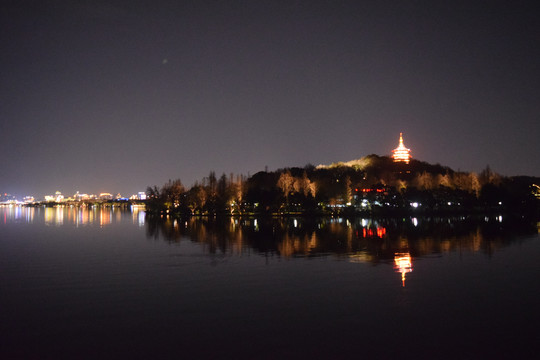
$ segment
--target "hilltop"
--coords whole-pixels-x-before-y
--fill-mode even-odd
[[[540,198],[540,177],[504,177],[487,167],[480,173],[456,171],[449,167],[411,159],[407,162],[397,161],[391,157],[372,154],[356,160],[325,165],[284,168],[273,171],[261,171],[249,177],[224,174],[218,179],[213,172],[189,189],[184,188],[180,180],[170,181],[160,188],[154,186],[147,189],[149,213],[175,213],[179,215],[204,215],[221,214],[238,215],[261,214],[283,215],[290,214],[314,214],[318,215],[376,213],[441,213],[506,211],[538,214]]]

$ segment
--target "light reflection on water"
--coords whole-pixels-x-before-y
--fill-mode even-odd
[[[411,257],[409,253],[396,253],[394,257],[394,268],[396,272],[401,273],[402,286],[405,287],[406,273],[408,273],[412,272],[412,261]]]
[[[350,358],[360,350],[364,358],[398,358],[408,348],[407,358],[490,358],[506,352],[516,358],[531,358],[530,346],[538,337],[527,325],[538,317],[536,292],[540,289],[536,270],[540,250],[537,224],[498,216],[476,219],[467,217],[445,218],[354,219],[266,218],[181,219],[148,217],[140,208],[0,207],[0,309],[0,358],[128,358],[239,358]]]
[[[459,251],[480,252],[490,254],[508,245],[510,235],[540,233],[540,223],[503,220],[502,215],[486,216],[479,220],[471,217],[435,218],[359,218],[355,219],[333,218],[231,218],[202,218],[174,219],[170,217],[147,217],[143,206],[131,206],[127,209],[113,206],[65,206],[43,207],[2,206],[0,210],[2,223],[19,222],[26,223],[41,222],[50,226],[95,226],[104,227],[123,222],[125,217],[130,217],[132,224],[145,229],[147,237],[177,243],[187,240],[201,244],[204,253],[238,255],[254,250],[259,253],[286,258],[331,256],[352,262],[383,263],[392,263],[396,272],[401,274],[404,287],[406,274],[412,272],[412,264],[416,258]]]
[[[10,222],[16,222],[33,223],[34,221],[43,222],[47,225],[59,226],[66,225],[73,225],[76,227],[90,225],[108,226],[114,222],[122,222],[122,217],[127,214],[131,214],[133,220],[133,224],[143,227],[145,222],[145,214],[144,207],[134,205],[127,209],[116,206],[101,206],[97,205],[79,206],[69,206],[59,205],[54,207],[42,206],[37,207],[15,206],[2,206],[0,210],[2,214],[2,221],[5,225]]]
[[[157,218],[147,217],[146,222],[147,238],[159,239],[172,243],[188,241],[201,244],[205,253],[226,256],[242,255],[253,251],[268,256],[289,259],[295,258],[332,257],[341,260],[374,264],[392,264],[395,272],[401,275],[401,286],[405,287],[407,274],[413,272],[413,262],[422,257],[440,256],[450,253],[482,253],[489,256],[511,244],[513,238],[536,233],[535,224],[527,221],[515,221],[501,222],[502,217],[498,215],[479,220],[467,217],[441,218],[371,219],[364,218],[356,219],[326,218],[317,219],[301,218],[275,218],[247,219],[229,218],[221,219],[205,218],[199,219],[193,218],[181,221],[168,218]]]
[[[377,254],[379,258],[394,259],[395,253],[410,252],[413,257],[453,251],[492,252],[508,244],[508,235],[533,234],[537,232],[535,224],[527,221],[510,221],[502,223],[498,214],[484,222],[469,217],[447,218],[376,219],[361,218],[356,220],[327,218],[312,219],[308,218],[247,218],[243,219],[233,218],[216,219],[212,218],[194,218],[179,220],[168,218],[146,218],[146,229],[147,237],[174,243],[189,240],[207,245],[208,251],[241,253],[243,247],[248,246],[261,252],[269,252],[284,257],[305,257],[329,254],[356,257],[357,252],[365,252]]]

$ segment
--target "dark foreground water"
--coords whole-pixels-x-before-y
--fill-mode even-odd
[[[540,240],[537,223],[497,217],[474,219],[469,218],[341,219],[240,219],[175,221],[145,218],[144,212],[101,209],[1,207],[0,212],[0,359],[116,358],[249,359],[321,358],[409,359],[529,359],[538,358],[540,338]]]

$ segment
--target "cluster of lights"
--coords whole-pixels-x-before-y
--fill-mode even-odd
[[[373,238],[371,237],[383,238],[386,234],[386,228],[377,226],[376,229],[368,228],[369,229],[363,228],[362,231],[362,237],[365,238]],[[357,234],[358,236],[358,231]]]
[[[78,190],[72,197],[64,197],[60,191],[56,191],[55,195],[45,195],[45,202],[58,202],[56,203],[65,202],[76,201],[113,200],[113,199],[120,200],[127,200],[129,199],[118,194],[115,197],[113,194],[105,192],[101,193],[98,195],[91,194],[91,195],[85,193],[81,194]],[[135,194],[130,197],[129,200],[146,200],[146,192],[140,192],[137,194]],[[33,203],[33,196],[32,201]]]

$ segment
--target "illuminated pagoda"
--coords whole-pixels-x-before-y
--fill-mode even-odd
[[[394,160],[394,162],[402,162],[409,163],[411,157],[410,154],[410,149],[406,148],[403,143],[403,140],[402,133],[400,133],[399,145],[396,149],[392,150],[393,154],[392,156]]]

